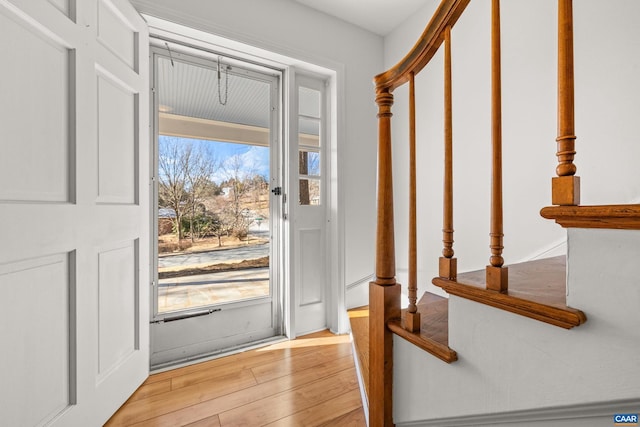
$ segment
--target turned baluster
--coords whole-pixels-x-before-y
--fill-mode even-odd
[[[492,35],[492,67],[491,71],[492,89],[492,178],[491,201],[491,220],[490,243],[491,252],[490,263],[486,268],[486,285],[487,289],[505,293],[508,291],[508,269],[503,267],[504,261],[502,256],[503,244],[503,211],[502,188],[502,137],[501,114],[501,57],[500,34],[500,5],[499,0],[492,0],[492,17],[491,21]]]
[[[409,263],[408,294],[409,304],[405,314],[404,323],[404,328],[409,331],[416,332],[420,330],[420,314],[417,310],[417,215],[416,164],[415,94],[415,76],[412,71],[409,75],[409,152],[410,156],[409,175],[410,180],[409,189]]]
[[[573,48],[573,33],[572,0],[559,0],[558,5],[558,121],[557,156],[559,164],[556,169],[557,177],[552,178],[552,205],[580,205],[580,180],[576,174],[576,167],[573,161],[576,153],[575,148],[574,105],[574,71]]]
[[[451,27],[447,26],[444,32],[444,107],[444,172],[443,211],[443,245],[442,256],[439,260],[439,276],[443,278],[454,280],[457,276],[457,259],[453,257],[454,253],[453,246],[454,241],[453,236],[454,232],[453,227],[453,151],[452,147],[453,143],[452,131],[453,127],[452,122],[452,78],[451,55]]]

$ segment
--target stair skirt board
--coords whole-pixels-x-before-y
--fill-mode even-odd
[[[640,398],[605,402],[587,403],[567,406],[516,411],[494,414],[488,414],[406,422],[396,422],[396,427],[462,427],[466,426],[537,427],[593,427],[614,426],[614,414],[638,414],[640,410]]]
[[[369,411],[368,400],[365,387],[364,380],[362,376],[362,370],[358,358],[358,353],[355,345],[355,341],[352,332],[350,335],[352,348],[352,352],[355,365],[356,371],[360,392],[363,409],[365,416],[367,427],[369,424]]]

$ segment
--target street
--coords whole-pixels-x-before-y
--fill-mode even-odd
[[[210,265],[220,263],[239,262],[243,260],[247,260],[261,258],[269,255],[269,243],[263,243],[255,245],[249,245],[245,247],[241,247],[226,249],[221,249],[204,252],[161,256],[158,260],[158,268],[186,267],[197,265]]]

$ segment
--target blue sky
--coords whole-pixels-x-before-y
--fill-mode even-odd
[[[174,139],[178,141],[190,142],[196,150],[201,147],[205,147],[222,162],[226,162],[235,155],[242,157],[242,164],[246,166],[247,171],[252,171],[256,174],[262,175],[269,181],[269,148],[260,146],[205,140],[201,140],[160,135],[159,139]],[[220,169],[220,172],[211,177],[214,182],[219,183],[227,178],[224,171]]]

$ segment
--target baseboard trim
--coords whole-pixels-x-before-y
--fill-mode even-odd
[[[373,280],[374,276],[373,274],[370,274],[358,280],[347,285],[345,289],[350,290],[361,285],[366,284]]]
[[[605,402],[597,402],[555,407],[516,411],[493,414],[487,414],[405,422],[397,422],[395,427],[447,427],[492,426],[529,426],[536,422],[535,426],[547,424],[551,427],[555,423],[575,420],[577,425],[582,425],[590,419],[606,418],[611,421],[609,425],[613,425],[613,415],[617,413],[638,413],[640,406],[640,398]]]
[[[354,360],[359,387],[363,409],[365,417],[367,427],[369,426],[369,417],[368,398],[366,394],[364,383],[362,376],[362,372],[359,364],[357,352],[354,339],[352,333],[350,333],[350,337],[352,349],[353,358]]]

